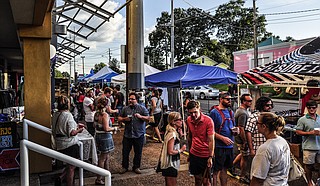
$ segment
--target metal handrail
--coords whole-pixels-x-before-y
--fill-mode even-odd
[[[52,135],[52,129],[45,127],[27,119],[24,119],[23,126],[23,139],[20,143],[20,148],[22,152],[20,159],[21,159],[21,186],[29,185],[29,174],[28,151],[28,146],[32,150],[37,152],[59,160],[66,162],[75,166],[79,167],[79,181],[81,186],[83,185],[83,168],[90,171],[100,175],[105,176],[105,185],[111,185],[111,175],[109,171],[90,164],[83,161],[83,143],[79,141],[80,149],[80,159],[82,160],[75,159],[46,147],[36,144],[28,140],[28,125],[35,128]],[[94,168],[90,167],[93,166]]]
[[[40,130],[51,135],[52,135],[52,129],[46,127],[38,124],[34,122],[27,119],[24,119],[23,124],[23,139],[24,139],[28,140],[28,126],[30,126],[32,127]],[[83,168],[80,167],[79,170],[79,185],[82,186],[84,184],[83,177]],[[80,140],[78,144],[79,146],[79,150],[80,160],[83,160],[83,144]]]
[[[21,158],[20,156],[21,166],[21,186],[29,186],[29,160],[28,149],[29,149],[36,152],[59,160],[78,167],[82,167],[85,169],[95,173],[99,175],[105,176],[105,185],[107,186],[111,186],[111,173],[107,170],[96,166],[71,157],[54,150],[51,149],[37,144],[33,142],[24,139],[20,141]]]

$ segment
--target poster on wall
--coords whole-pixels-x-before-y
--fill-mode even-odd
[[[20,167],[20,162],[19,164],[20,156],[20,152],[19,145],[17,137],[17,130],[16,123],[14,122],[2,122],[4,123],[0,123],[0,172],[19,169]]]

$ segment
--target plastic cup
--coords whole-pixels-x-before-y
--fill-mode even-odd
[[[112,123],[113,125],[115,121],[115,118],[114,117],[110,117],[110,119]]]
[[[78,125],[79,128],[84,128],[86,126],[84,124],[80,123]]]

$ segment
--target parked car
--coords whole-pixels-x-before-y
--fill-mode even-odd
[[[195,98],[195,95],[197,98],[204,99],[214,99],[218,98],[219,94],[219,90],[206,85],[204,86],[199,86],[186,88],[182,90],[182,92],[183,96],[184,96],[186,92],[190,92],[192,98]]]

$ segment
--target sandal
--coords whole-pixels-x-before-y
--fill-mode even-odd
[[[96,179],[95,181],[95,185],[105,185],[104,181]]]

